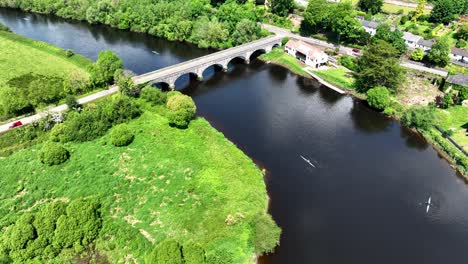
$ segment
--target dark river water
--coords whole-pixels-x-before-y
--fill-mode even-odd
[[[205,82],[189,81],[186,76],[177,82],[178,89],[192,96],[196,102],[200,115],[206,118],[259,164],[268,170],[266,181],[271,200],[270,212],[283,230],[280,246],[273,255],[262,258],[261,263],[381,264],[464,264],[468,263],[468,186],[456,176],[455,171],[423,140],[397,123],[369,109],[362,103],[347,96],[342,96],[309,80],[295,76],[285,69],[256,60],[249,65],[238,63],[232,64],[227,73],[215,72],[212,68],[205,73]],[[198,49],[191,45],[166,41],[145,35],[121,31],[103,26],[98,26],[0,8],[0,20],[18,34],[50,43],[94,59],[101,50],[111,49],[123,59],[125,67],[140,74],[204,55],[212,51]],[[436,205],[426,215],[424,203],[430,195]],[[312,161],[316,169],[303,161],[301,155]],[[158,51],[160,55],[153,54],[152,50]]]

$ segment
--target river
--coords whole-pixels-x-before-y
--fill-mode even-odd
[[[205,82],[190,81],[185,77],[176,82],[178,89],[194,98],[200,115],[207,119],[261,166],[267,169],[266,183],[271,200],[270,211],[276,221],[283,229],[280,246],[275,253],[261,259],[261,263],[303,263],[334,264],[355,263],[364,264],[385,263],[468,264],[468,186],[456,176],[455,171],[422,138],[349,96],[342,96],[324,87],[320,87],[313,81],[293,75],[286,69],[255,60],[249,65],[238,63],[231,64],[227,73],[217,72],[212,68],[205,73]],[[50,43],[95,59],[101,50],[111,49],[121,57],[126,68],[140,74],[204,55],[212,51],[199,49],[192,45],[167,41],[142,34],[132,33],[106,27],[0,8],[0,20],[18,34]],[[435,205],[426,215],[424,203],[431,195]],[[310,160],[315,168],[304,161],[301,155]]]

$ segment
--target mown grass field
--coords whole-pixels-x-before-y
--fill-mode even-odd
[[[468,138],[467,134],[468,122],[468,108],[461,106],[454,106],[447,109],[437,109],[437,123],[442,129],[446,130],[453,130],[454,134],[451,137],[468,152]]]
[[[0,87],[13,78],[21,76],[30,73],[38,74],[46,76],[51,76],[66,79],[72,74],[90,77],[85,68],[93,62],[77,54],[69,58],[66,57],[64,50],[48,44],[30,39],[8,32],[0,31]]]
[[[261,55],[259,58],[265,61],[269,62],[283,66],[287,68],[296,74],[307,77],[309,77],[309,74],[305,71],[302,69],[306,66],[302,64],[297,60],[297,59],[285,53],[283,48],[278,48],[274,49],[270,52],[266,54]]]
[[[167,238],[183,241],[193,241],[203,246],[209,255],[218,249],[227,250],[237,263],[251,263],[254,250],[253,241],[253,221],[267,212],[267,195],[262,173],[250,159],[205,120],[199,117],[191,123],[188,129],[183,130],[170,127],[163,108],[159,107],[145,113],[128,124],[135,134],[135,141],[127,147],[118,148],[110,144],[110,132],[103,137],[90,142],[65,144],[72,154],[70,160],[58,166],[51,167],[41,164],[37,157],[41,144],[19,151],[8,157],[0,159],[2,174],[0,180],[0,227],[13,223],[21,213],[35,210],[46,203],[54,200],[67,201],[82,197],[97,197],[102,204],[104,225],[96,244],[99,252],[108,256],[111,263],[143,263],[143,256],[156,244]]]
[[[316,74],[328,82],[341,88],[343,88],[349,90],[354,90],[354,79],[346,68],[342,67],[343,68],[334,69],[322,70],[318,70],[312,71]]]

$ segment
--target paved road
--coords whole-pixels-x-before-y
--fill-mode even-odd
[[[56,112],[62,112],[68,109],[67,104],[63,104],[52,108],[47,111],[42,112],[31,116],[25,117],[3,125],[0,125],[0,134],[9,130],[9,126],[14,122],[21,121],[23,125],[30,124],[39,120],[45,116],[49,113]],[[99,99],[110,95],[118,92],[118,87],[114,85],[107,90],[101,91],[79,99],[78,102],[81,104],[85,104]]]
[[[444,77],[447,77],[448,73],[448,71],[440,70],[432,68],[427,67],[409,62],[407,61],[403,61],[400,65],[406,68],[430,73]]]

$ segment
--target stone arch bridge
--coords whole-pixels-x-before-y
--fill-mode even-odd
[[[150,83],[167,83],[171,89],[175,89],[175,83],[178,78],[186,74],[191,74],[196,76],[199,80],[203,79],[203,72],[208,68],[214,65],[222,67],[226,72],[229,62],[236,58],[242,58],[246,63],[250,63],[250,57],[257,51],[262,51],[267,53],[277,46],[281,46],[282,36],[271,36],[228,49],[217,52],[201,57],[161,69],[134,77],[133,79],[135,84]]]

